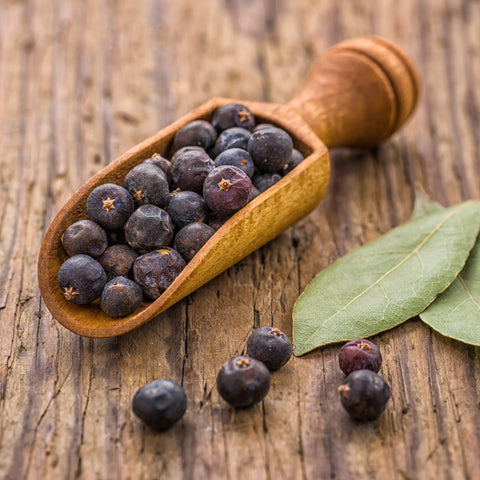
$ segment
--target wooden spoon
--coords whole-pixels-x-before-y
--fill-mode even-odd
[[[401,49],[382,38],[367,36],[341,42],[314,63],[302,90],[286,105],[240,101],[223,98],[214,98],[130,150],[95,175],[72,196],[54,218],[46,234],[39,254],[38,275],[40,290],[47,307],[56,319],[73,332],[87,337],[110,337],[123,334],[145,323],[171,306],[275,237],[312,211],[323,197],[329,178],[329,158],[327,147],[368,147],[385,140],[405,122],[415,108],[419,92],[419,79],[414,64]],[[123,180],[128,171],[155,153],[167,155],[176,131],[186,124],[196,119],[209,119],[214,110],[220,106],[231,102],[242,103],[251,109],[258,121],[276,124],[290,132],[296,146],[306,157],[303,162],[274,185],[230,218],[204,246],[165,292],[155,301],[143,304],[138,310],[125,318],[113,319],[102,312],[98,303],[80,306],[66,300],[57,283],[57,273],[67,256],[61,244],[61,237],[67,227],[75,221],[86,218],[86,202],[89,194],[97,186],[104,183],[123,184]]]

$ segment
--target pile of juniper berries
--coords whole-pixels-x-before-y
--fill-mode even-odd
[[[100,308],[108,315],[115,318],[127,316],[140,307],[144,299],[151,300],[158,298],[221,225],[250,201],[278,181],[303,160],[303,156],[293,145],[290,135],[282,129],[270,124],[256,124],[255,117],[245,105],[229,104],[216,109],[210,121],[196,120],[186,125],[175,134],[172,147],[173,154],[170,159],[155,154],[130,170],[125,177],[123,185],[108,183],[96,187],[88,197],[86,210],[89,218],[75,222],[66,229],[62,237],[62,244],[69,257],[62,265],[58,274],[58,283],[66,299],[77,304],[88,304],[100,298]]]

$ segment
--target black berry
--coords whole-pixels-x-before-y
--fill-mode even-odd
[[[229,215],[234,213],[247,204],[249,200],[252,188],[252,184],[250,179],[247,174],[237,167],[231,166],[221,166],[213,169],[206,179],[203,188],[203,196],[209,208],[218,213],[224,215]]]
[[[272,126],[271,128],[265,128],[253,133],[248,143],[248,150],[256,166],[263,172],[280,172],[290,160],[292,155],[293,145],[291,138],[288,133],[281,129]]]
[[[174,189],[174,184],[171,171],[171,162],[165,158],[160,155],[156,153],[150,158],[145,160],[143,163],[148,164],[152,164],[156,166],[162,170],[166,177],[169,185],[170,189]]]
[[[340,350],[338,359],[341,370],[347,375],[356,370],[367,369],[378,372],[382,363],[382,356],[377,346],[371,341],[364,339],[355,339],[344,344]]]
[[[135,281],[140,284],[145,295],[151,299],[156,299],[162,294],[181,272],[186,264],[184,259],[178,252],[171,248],[163,247],[163,248],[147,253],[138,257],[135,261],[133,267],[133,272]]]
[[[292,155],[290,159],[287,164],[283,167],[283,174],[287,174],[291,171],[304,160],[302,153],[298,150],[294,148],[293,147]]]
[[[252,133],[244,128],[237,127],[233,127],[223,131],[220,133],[214,146],[211,151],[212,158],[215,158],[221,153],[226,150],[233,148],[240,148],[246,150]]]
[[[214,212],[208,215],[208,217],[207,224],[213,228],[216,232],[230,217],[229,215],[224,215]]]
[[[125,235],[128,245],[133,249],[143,253],[162,247],[170,245],[173,239],[174,231],[174,226],[167,212],[156,206],[147,204],[139,207],[130,217],[125,225]]]
[[[214,127],[208,122],[204,120],[196,120],[181,128],[175,135],[173,143],[173,150],[175,151],[186,146],[198,146],[207,149],[211,148],[214,144],[217,138],[217,133]]]
[[[102,266],[90,256],[83,254],[78,254],[67,259],[60,268],[57,279],[58,284],[62,291],[66,300],[71,301],[77,304],[88,304],[100,296],[107,280],[107,276]]]
[[[264,363],[270,371],[277,370],[286,364],[290,358],[292,353],[292,345],[290,339],[281,331],[277,328],[271,327],[262,327],[253,331],[247,341],[247,355],[256,359]]]
[[[107,248],[102,256],[98,260],[106,272],[108,280],[118,276],[131,277],[133,264],[135,260],[139,255],[138,253],[126,245],[122,244],[116,244]]]
[[[227,104],[217,109],[214,113],[212,119],[212,123],[218,132],[234,127],[241,127],[250,130],[255,126],[255,118],[251,111],[243,105],[239,104]]]
[[[261,194],[263,192],[272,186],[276,183],[282,178],[280,174],[276,173],[265,173],[261,174],[254,175],[253,182],[254,186],[258,189]]]
[[[174,183],[182,190],[187,190],[201,193],[204,180],[214,167],[214,162],[205,151],[196,149],[197,150],[189,150],[184,150],[182,154],[177,157],[172,167],[172,175]]]
[[[261,362],[252,358],[244,356],[240,356],[231,359],[224,364],[220,370],[217,377],[217,389],[222,398],[232,406],[242,408],[249,407],[264,399],[269,390],[270,384],[270,374],[268,368]]]
[[[252,178],[255,170],[253,161],[247,151],[243,149],[237,148],[231,148],[219,154],[215,159],[215,166],[232,165],[237,167],[244,171],[250,178]]]
[[[249,200],[249,202],[256,198],[258,196],[262,193],[254,184],[252,187],[252,189],[251,194]]]
[[[178,251],[187,262],[189,262],[215,232],[213,228],[201,222],[195,222],[189,224],[184,227],[176,234],[174,242],[174,249]]]
[[[163,170],[151,163],[142,163],[129,171],[124,180],[124,186],[129,192],[135,201],[136,206],[147,204],[155,205],[162,208],[166,206],[169,201],[169,186],[167,178]]]
[[[151,428],[158,430],[165,430],[173,426],[176,422],[182,418],[185,413],[187,406],[187,399],[183,388],[178,384],[170,380],[162,379],[164,380],[157,380],[145,385],[135,393],[132,403],[132,409],[135,415]]]
[[[103,312],[112,317],[117,318],[124,317],[134,312],[141,305],[143,296],[141,287],[135,282],[122,276],[118,276],[109,281],[105,286],[102,292],[100,305]]]
[[[96,223],[87,219],[78,221],[68,227],[63,234],[61,241],[64,248],[70,257],[77,254],[86,254],[96,258],[103,254],[107,246],[107,236],[105,231]]]
[[[390,397],[390,391],[389,387],[382,377],[370,370],[364,369],[354,371],[347,376],[344,382],[338,389],[340,396],[342,405],[353,419],[360,421],[367,421],[374,420],[379,414],[383,412]]]
[[[187,146],[181,148],[174,153],[171,158],[170,161],[172,168],[177,158],[181,156],[185,153],[194,151],[206,153],[204,148],[196,146]]]
[[[203,222],[207,216],[207,209],[203,197],[197,193],[189,191],[180,191],[172,196],[166,210],[176,227],[180,229],[189,224],[195,222]]]
[[[86,207],[89,217],[105,229],[109,231],[121,229],[126,221],[133,212],[135,207],[133,198],[126,189],[121,186],[114,184],[104,184],[95,188],[88,197]]]
[[[274,125],[266,123],[259,123],[261,124],[257,124],[253,130],[252,134],[253,133],[257,132],[266,128],[270,128]]]

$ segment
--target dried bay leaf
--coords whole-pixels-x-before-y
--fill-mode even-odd
[[[478,237],[463,269],[451,285],[442,293],[420,315],[421,320],[433,329],[443,335],[468,344],[480,346],[480,240]],[[438,203],[432,202],[426,197],[418,196],[415,202],[412,218],[420,217],[442,208]]]
[[[415,194],[415,200],[412,213],[412,220],[428,215],[438,212],[444,209],[444,207],[438,203],[431,200],[426,193],[418,189]]]
[[[480,243],[478,240],[472,250],[465,266],[456,279],[429,307],[420,314],[421,320],[443,335],[473,345],[480,346]]]
[[[477,237],[480,226],[480,203],[469,201],[412,221],[394,229],[374,241],[347,254],[316,276],[296,301],[293,313],[293,335],[296,356],[302,355],[320,346],[361,337],[367,337],[391,328],[420,313],[443,291],[452,283],[464,265]]]

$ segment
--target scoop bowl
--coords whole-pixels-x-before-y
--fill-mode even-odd
[[[264,245],[311,212],[324,196],[329,181],[330,163],[327,147],[368,147],[384,141],[400,128],[413,112],[418,100],[420,81],[413,62],[399,47],[380,37],[359,37],[338,44],[315,62],[302,89],[287,105],[218,98],[213,98],[125,153],[95,175],[79,188],[59,211],[48,228],[40,250],[38,264],[38,278],[41,293],[46,305],[54,317],[67,328],[82,336],[101,338],[121,335],[142,325],[170,307],[257,249]],[[115,320],[102,312],[98,301],[88,305],[78,305],[66,300],[57,283],[57,274],[67,255],[61,244],[61,237],[68,226],[78,220],[87,218],[86,209],[87,198],[94,188],[104,183],[123,184],[124,177],[131,169],[156,153],[168,157],[175,133],[186,124],[197,119],[209,120],[216,108],[229,103],[242,103],[252,111],[258,123],[272,123],[288,131],[292,137],[295,147],[304,154],[305,160],[280,180],[231,217],[208,241],[163,294],[153,302],[145,302],[131,315]]]

